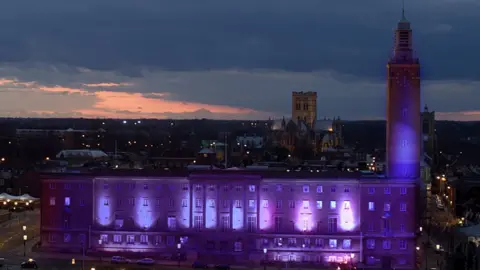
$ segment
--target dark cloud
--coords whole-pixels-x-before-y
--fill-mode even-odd
[[[340,74],[350,74],[377,79],[384,77],[384,66],[392,44],[392,29],[400,15],[400,1],[326,1],[303,0],[293,2],[289,0],[247,1],[174,1],[166,0],[136,1],[116,0],[100,1],[86,0],[73,3],[56,0],[45,0],[26,4],[21,1],[2,2],[0,37],[0,61],[27,65],[40,62],[63,67],[62,71],[78,72],[77,66],[95,70],[114,71],[120,75],[130,77],[141,77],[145,69],[188,70],[235,69],[271,69],[298,72],[333,70]],[[427,1],[407,1],[407,14],[415,30],[415,44],[422,61],[429,70],[425,74],[430,79],[480,79],[480,75],[475,68],[480,53],[477,49],[480,45],[480,38],[473,29],[480,23],[480,9],[475,1]]]

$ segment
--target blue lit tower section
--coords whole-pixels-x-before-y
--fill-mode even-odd
[[[390,178],[418,178],[420,174],[420,129],[421,125],[420,116],[420,67],[419,60],[414,55],[412,47],[412,31],[410,27],[410,22],[405,18],[404,11],[402,11],[402,17],[395,31],[395,37],[394,52],[387,65],[387,138],[386,142],[387,152],[387,176]]]

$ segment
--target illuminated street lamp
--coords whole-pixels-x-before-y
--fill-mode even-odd
[[[423,231],[423,227],[421,227],[419,229],[421,233]]]
[[[26,257],[26,247],[27,235],[23,235],[24,245],[24,257]]]
[[[73,265],[75,265],[75,258],[72,258],[71,263]]]
[[[22,230],[25,232],[27,228],[25,225],[22,227]]]
[[[265,248],[263,249],[264,257],[264,270],[266,270],[267,264],[267,250],[268,252],[267,248]]]
[[[14,202],[14,205],[18,205],[18,202]]]
[[[437,251],[440,250],[440,245],[438,244],[437,243],[436,248]]]
[[[417,245],[416,250],[419,251],[420,249],[419,245],[418,247]]]
[[[93,268],[92,266],[91,270],[95,270],[94,266]]]
[[[4,162],[6,159],[2,157],[0,160],[0,161]]]
[[[178,243],[177,246],[177,253],[178,263],[178,267],[180,267],[180,255],[181,255],[180,251],[181,247],[181,243]]]

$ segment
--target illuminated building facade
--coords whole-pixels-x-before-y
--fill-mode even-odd
[[[259,262],[264,259],[264,248],[269,261],[286,261],[294,263],[360,262],[371,265],[380,265],[386,256],[393,259],[391,265],[407,267],[414,265],[416,216],[415,211],[416,186],[414,182],[389,180],[374,178],[364,178],[355,173],[337,172],[332,175],[314,172],[241,171],[199,171],[177,174],[169,173],[161,175],[124,173],[106,174],[58,174],[44,175],[42,179],[42,218],[41,227],[42,247],[46,249],[80,252],[83,243],[88,251],[103,251],[115,254],[130,252],[143,252],[147,254],[173,254],[177,252],[177,244],[181,243],[181,249],[190,258],[214,262],[223,260],[232,263]]]
[[[412,31],[410,27],[410,23],[403,15],[395,31],[395,41],[393,55],[387,65],[387,138],[386,143],[387,153],[387,176],[390,178],[411,178],[418,179],[420,176],[421,125],[420,112],[420,66],[419,59],[414,56],[412,41]]]

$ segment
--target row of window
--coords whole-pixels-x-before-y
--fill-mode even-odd
[[[207,207],[216,208],[216,199],[207,199]],[[350,201],[343,201],[342,210],[350,210],[351,206]],[[329,210],[337,210],[337,201],[332,200],[329,204]],[[302,200],[302,209],[310,209],[310,201],[306,200]],[[197,199],[195,202],[195,208],[203,208],[203,200]],[[401,201],[400,206],[400,212],[407,212],[407,204]],[[283,200],[277,200],[275,205],[276,209],[283,209]],[[248,200],[248,208],[256,208],[256,200]],[[391,211],[391,203],[384,203],[383,211],[387,212]],[[71,206],[71,197],[64,197],[64,206]],[[375,211],[375,202],[368,202],[368,211]],[[261,207],[265,208],[269,208],[269,200],[261,200]],[[234,200],[234,205],[237,209],[242,207],[242,200]],[[319,210],[323,209],[323,201],[317,200],[315,206]],[[230,200],[223,200],[223,208],[230,208]],[[135,206],[135,198],[128,198],[128,205]],[[181,207],[188,207],[188,199],[182,199]],[[56,205],[56,197],[50,197],[50,205],[52,206]],[[143,198],[143,206],[149,206],[150,202],[148,198]],[[106,206],[110,205],[110,198],[105,198],[102,203]],[[295,208],[295,201],[288,200],[289,208]],[[79,203],[80,207],[85,205],[85,200],[80,199]],[[117,199],[117,206],[122,206],[122,199]],[[161,200],[156,198],[156,206],[161,206]],[[170,207],[174,207],[174,203],[173,199],[170,199],[169,204]]]
[[[149,235],[129,235],[113,234],[110,239],[109,234],[101,234],[99,244],[106,244],[111,242],[120,244],[124,242],[128,244],[133,244],[137,243],[146,244],[151,243],[155,245],[159,245],[162,244],[162,235],[154,235],[149,242]],[[336,249],[340,247],[344,249],[352,249],[352,239],[345,239],[341,240],[341,246],[340,246],[337,239],[328,239],[328,248],[332,249]],[[314,239],[314,243],[312,243],[310,238],[304,238],[301,247],[306,248],[312,247],[325,248],[324,239],[320,238]],[[285,245],[289,247],[294,247],[298,246],[297,239],[295,238],[288,238],[287,243],[284,244],[282,238],[274,238],[273,241],[275,246],[281,247]],[[376,249],[376,244],[377,240],[373,239],[366,239],[366,248],[370,250]],[[382,244],[382,248],[387,250],[392,249],[392,240],[384,239],[385,240],[380,240]],[[397,240],[398,249],[403,250],[407,250],[407,241],[402,239]],[[165,236],[167,246],[171,246],[175,245],[175,236]],[[72,241],[71,233],[63,233],[63,242],[68,243]],[[57,234],[48,234],[48,242],[57,242]],[[236,241],[234,247],[235,251],[241,251],[242,242]],[[84,234],[79,234],[79,243],[85,243],[86,235]],[[268,239],[263,239],[263,245],[268,245]]]
[[[367,239],[366,242],[366,248],[372,250],[376,248],[376,240],[374,239]],[[392,248],[392,240],[384,239],[386,240],[381,240],[382,242],[382,248],[388,250]],[[407,241],[405,240],[398,240],[398,249],[403,250],[407,249]]]
[[[254,185],[248,185],[248,192],[256,192],[258,186]],[[305,194],[310,192],[310,185],[303,185],[302,190]],[[323,193],[324,191],[323,186],[319,185],[315,187],[317,193]],[[407,194],[407,188],[401,186],[400,191],[401,196]],[[367,189],[369,194],[375,194],[376,190],[373,186]],[[132,190],[136,188],[136,183],[129,183],[127,188]],[[391,194],[391,187],[384,187],[384,194]],[[194,191],[202,191],[202,185],[194,185]],[[72,183],[65,183],[64,186],[65,189],[72,189]],[[276,191],[283,191],[284,187],[283,185],[276,185]],[[210,191],[215,191],[215,185],[208,185],[207,189]],[[239,185],[235,186],[235,191],[242,191],[243,187],[244,186]],[[333,193],[337,191],[337,186],[331,186],[329,191]],[[56,189],[56,183],[50,183],[49,186],[50,189]],[[104,183],[103,186],[104,189],[110,189],[110,183]],[[182,185],[182,190],[189,190],[189,184]],[[223,189],[225,191],[229,191],[230,186],[224,184]],[[350,192],[350,187],[343,187],[343,192]],[[85,184],[81,183],[78,185],[80,190],[85,188]],[[143,189],[148,191],[149,185],[147,184],[143,184]],[[261,188],[264,192],[268,191],[268,187],[265,186]],[[161,189],[161,185],[155,185],[156,190]],[[115,187],[120,190],[121,184],[116,184]],[[294,191],[293,186],[289,190]]]
[[[391,210],[391,203],[384,203],[383,211],[388,212],[392,211]],[[406,212],[407,210],[407,204],[403,202],[401,202],[400,205],[400,211],[402,212]],[[368,210],[371,211],[375,211],[375,202],[368,202]]]

